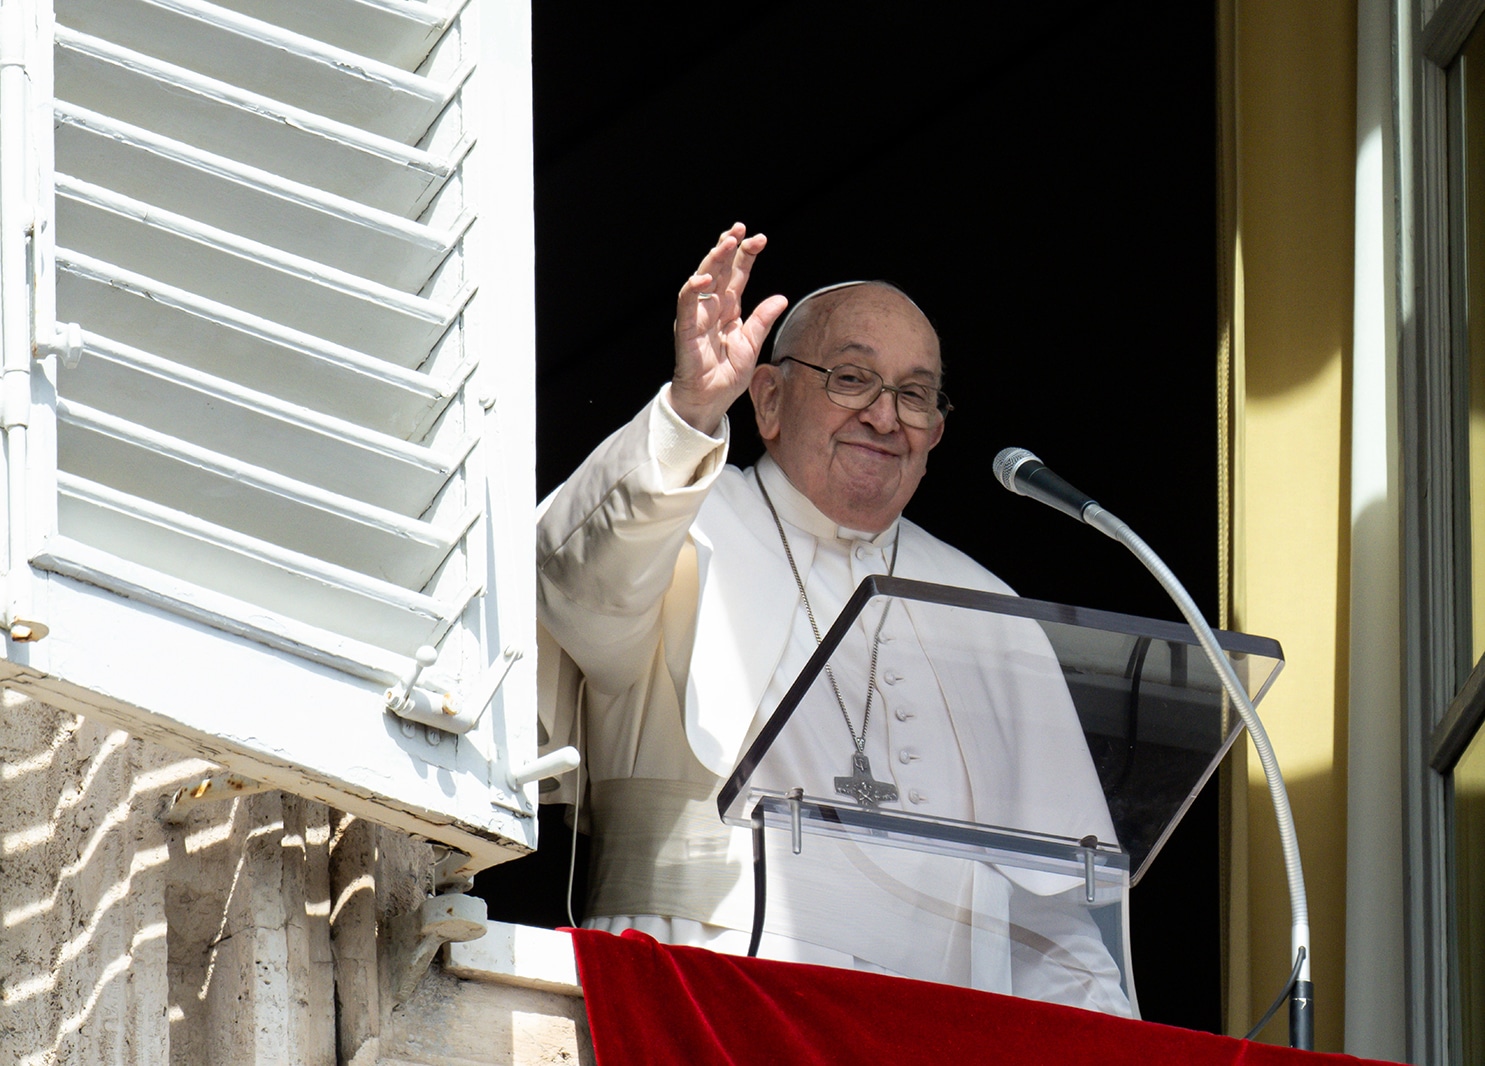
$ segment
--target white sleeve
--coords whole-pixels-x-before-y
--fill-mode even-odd
[[[607,439],[539,508],[537,527],[537,588],[539,620],[584,673],[589,684],[613,692],[635,682],[649,666],[659,641],[661,606],[692,522],[725,463],[729,433],[725,420],[717,438],[700,433],[678,417],[668,402],[668,386],[629,423]]]

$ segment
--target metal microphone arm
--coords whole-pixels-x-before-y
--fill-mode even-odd
[[[1313,1051],[1313,990],[1310,965],[1311,955],[1307,898],[1292,810],[1278,763],[1265,730],[1231,662],[1218,646],[1215,636],[1187,591],[1160,557],[1123,521],[1092,501],[1083,509],[1082,520],[1128,548],[1145,566],[1169,594],[1196,635],[1234,705],[1256,748],[1274,806],[1282,849],[1291,907],[1291,955],[1298,973],[1290,1003],[1290,1047]]]

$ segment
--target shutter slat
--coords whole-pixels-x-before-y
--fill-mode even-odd
[[[438,418],[471,369],[469,363],[444,376],[426,375],[325,341],[274,322],[75,253],[58,252],[58,303],[89,331],[286,400],[407,439],[417,439]]]
[[[446,153],[435,155],[195,73],[113,45],[105,40],[58,27],[56,36],[55,73],[58,98],[215,153],[301,181],[369,205],[410,218],[419,216],[454,172],[473,140],[463,137]]]
[[[60,104],[57,109],[56,152],[67,163],[67,175],[220,228],[227,228],[272,246],[407,292],[419,292],[475,219],[472,212],[463,212],[448,229],[428,226],[218,155],[72,105]]]
[[[157,572],[234,598],[249,608],[248,616],[266,620],[265,612],[406,655],[422,644],[437,644],[474,590],[448,600],[423,595],[261,540],[235,530],[59,471],[59,524],[66,537]],[[95,576],[94,580],[109,588],[107,576]]]
[[[460,87],[472,68],[464,64],[446,81],[436,81],[199,0],[56,0],[58,23],[80,32],[107,39],[114,44],[283,103],[408,144],[417,144]]]
[[[59,253],[77,251],[168,284],[174,285],[335,343],[410,366],[421,365],[473,295],[473,286],[464,286],[450,302],[435,302],[387,287],[145,204],[60,175],[57,180],[57,240]]]
[[[413,0],[317,0],[313,4],[300,0],[219,0],[219,5],[274,23],[295,32],[410,71],[419,67],[464,5],[466,1],[436,3]]]
[[[417,445],[259,393],[85,332],[83,366],[59,371],[59,389],[65,397],[128,421],[155,426],[182,440],[241,458],[409,516],[418,516],[451,478],[475,442],[470,437],[451,453]]]
[[[248,534],[268,542],[417,591],[424,587],[474,520],[473,513],[437,522],[419,521],[295,479],[229,455],[213,452],[64,399],[59,402],[59,468],[109,487]]]

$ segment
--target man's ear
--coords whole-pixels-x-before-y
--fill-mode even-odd
[[[750,382],[749,393],[754,407],[756,424],[761,438],[766,442],[776,439],[779,433],[779,412],[782,395],[782,368],[773,364],[761,364],[756,366]]]
[[[930,451],[940,443],[943,437],[946,424],[945,420],[941,420],[932,428],[928,448]]]

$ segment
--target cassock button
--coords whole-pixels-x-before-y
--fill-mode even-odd
[[[914,804],[922,804],[928,801],[925,794],[916,789],[909,790],[908,799]]]
[[[906,722],[917,717],[916,713],[904,708],[899,707],[893,712],[898,721]]]
[[[894,685],[903,678],[894,671],[889,670],[884,675],[884,681],[889,685]]]
[[[907,764],[918,760],[921,758],[913,749],[904,748],[899,753],[900,762]]]
[[[862,544],[858,544],[855,549],[855,556],[859,561],[864,561],[870,557],[873,553],[872,549],[866,545]]]

